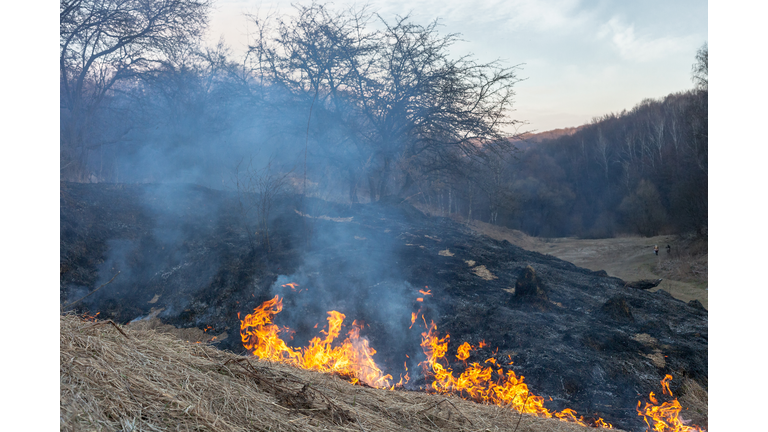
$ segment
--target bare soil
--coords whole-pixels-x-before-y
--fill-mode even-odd
[[[708,292],[707,271],[708,255],[705,243],[673,236],[639,237],[623,237],[600,239],[558,238],[540,238],[529,236],[522,232],[477,221],[473,221],[470,227],[480,233],[498,240],[505,240],[524,249],[550,255],[594,271],[604,270],[610,275],[628,282],[644,279],[663,279],[660,285],[649,291],[665,290],[677,299],[687,302],[696,299],[708,310]],[[659,246],[659,256],[654,255],[654,244]],[[671,245],[671,252],[667,252],[666,245]]]

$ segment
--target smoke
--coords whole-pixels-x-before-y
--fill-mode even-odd
[[[407,281],[399,269],[397,246],[402,242],[383,229],[374,237],[361,235],[360,224],[351,217],[336,213],[336,217],[317,218],[322,214],[310,215],[316,219],[304,218],[315,224],[312,239],[312,248],[302,256],[300,268],[290,274],[280,274],[269,290],[269,296],[279,295],[283,300],[283,310],[274,318],[277,325],[288,327],[296,332],[286,342],[296,347],[303,346],[327,326],[328,311],[334,310],[345,314],[345,333],[354,320],[365,325],[360,335],[368,338],[371,346],[379,352],[374,358],[386,372],[396,377],[405,373],[403,363],[408,363],[409,370],[416,369],[415,360],[421,357],[419,330],[411,329],[411,313],[416,312],[422,304],[415,300],[421,296],[417,288]]]
[[[208,64],[206,57],[192,57],[189,64],[151,73],[137,81],[119,83],[102,111],[100,135],[105,143],[89,156],[89,168],[102,183],[146,184],[127,195],[132,203],[104,218],[126,217],[127,228],[111,227],[103,259],[97,269],[99,284],[108,280],[119,270],[121,275],[89,304],[95,310],[109,302],[125,321],[146,315],[149,308],[165,308],[159,316],[185,326],[235,319],[235,312],[220,293],[225,291],[244,307],[246,302],[280,294],[284,299],[284,311],[276,317],[276,324],[294,328],[296,345],[308,341],[326,324],[327,312],[334,309],[346,315],[345,325],[361,321],[373,347],[386,354],[385,367],[395,376],[405,360],[420,355],[419,332],[411,327],[411,315],[423,305],[416,302],[419,287],[412,286],[399,269],[397,248],[404,243],[383,230],[372,236],[361,231],[359,223],[297,217],[296,211],[311,216],[348,217],[343,206],[331,207],[309,197],[346,204],[383,198],[397,188],[395,153],[385,157],[364,146],[381,145],[402,148],[395,134],[382,144],[365,127],[342,96],[331,102],[327,94],[286,90],[278,83],[260,82],[233,64]],[[278,175],[286,175],[288,186],[272,197],[275,210],[264,212],[264,189],[241,187],[258,183],[267,168]],[[292,252],[290,273],[274,271],[286,254]],[[382,207],[375,207],[369,216],[375,221]]]

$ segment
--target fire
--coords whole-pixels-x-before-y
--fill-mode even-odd
[[[392,376],[382,372],[373,359],[376,352],[360,334],[363,325],[354,320],[344,342],[334,343],[340,335],[345,315],[336,311],[328,312],[328,330],[320,330],[325,338],[313,337],[306,347],[296,349],[289,347],[279,335],[283,333],[295,333],[290,328],[276,326],[271,320],[282,310],[282,300],[278,295],[254,309],[253,313],[241,320],[241,338],[245,348],[259,358],[293,365],[301,368],[336,373],[346,377],[354,384],[361,382],[373,387],[393,389],[408,382],[410,378],[406,361],[404,365],[405,373],[395,385],[391,384]],[[457,377],[449,366],[447,357],[450,334],[440,338],[434,322],[428,325],[421,309],[411,315],[411,328],[420,314],[426,329],[422,334],[421,346],[427,358],[422,364],[426,378],[431,378],[431,391],[443,394],[456,394],[466,399],[513,408],[518,412],[575,423],[585,426],[613,429],[612,425],[601,419],[586,419],[575,411],[567,408],[559,412],[544,408],[545,399],[530,392],[522,375],[518,377],[513,370],[505,371],[492,356],[482,363],[473,362]],[[639,400],[637,408],[638,415],[643,417],[650,432],[706,432],[697,426],[688,426],[678,417],[682,409],[677,399],[660,404],[652,391],[643,409]],[[466,341],[457,348],[456,358],[466,364],[471,351],[489,346],[483,339],[475,348]],[[661,382],[663,395],[673,396],[669,386],[672,376],[667,374]]]
[[[409,327],[410,330],[413,326],[418,316],[422,311],[421,307],[420,309],[416,312],[412,312],[411,315],[411,324]]]
[[[687,426],[679,417],[682,408],[677,399],[659,404],[652,391],[649,395],[650,402],[646,402],[645,406],[641,410],[641,401],[638,401],[637,411],[639,416],[642,416],[648,426],[648,431],[661,432],[702,432],[702,429],[697,426]],[[673,394],[669,388],[669,382],[674,378],[668,373],[661,382],[663,394],[673,398]]]
[[[428,359],[423,363],[426,375],[431,375],[434,379],[431,385],[432,390],[438,393],[457,393],[463,397],[483,403],[510,407],[520,412],[577,423],[584,426],[597,426],[608,428],[613,428],[601,418],[588,425],[585,419],[569,408],[560,412],[553,412],[543,406],[544,398],[532,394],[523,380],[523,375],[518,378],[512,370],[506,372],[496,364],[496,359],[490,358],[484,363],[490,363],[494,366],[484,367],[475,362],[457,377],[447,365],[446,354],[450,335],[446,334],[442,339],[438,337],[435,325],[433,321],[426,332],[422,333],[422,348]],[[464,360],[468,358],[471,345],[465,342],[457,351],[457,358]]]
[[[101,312],[98,312],[94,315],[90,315],[87,313],[83,313],[81,316],[82,319],[86,321],[94,322],[94,323],[98,322],[98,318],[97,318],[100,313]]]
[[[404,362],[404,367],[406,372],[404,376],[401,373],[400,379],[397,384],[396,384],[389,389],[393,391],[395,387],[401,387],[410,380],[410,376],[408,372],[407,362]],[[408,357],[407,354],[406,357]]]
[[[431,296],[431,290],[422,290],[420,289],[419,291],[422,295],[427,296]]]
[[[463,344],[458,347],[456,356],[459,360],[464,361],[468,358],[469,358],[469,353],[472,349],[472,347],[468,342],[464,342]]]
[[[254,309],[253,313],[246,316],[241,322],[240,334],[244,347],[259,358],[290,364],[301,368],[336,373],[348,377],[352,383],[362,382],[372,387],[383,388],[391,387],[390,382],[392,376],[382,372],[371,357],[377,352],[368,345],[368,341],[360,336],[362,325],[354,321],[346,339],[334,347],[334,342],[340,334],[345,315],[336,311],[328,312],[328,330],[321,332],[325,338],[314,337],[306,347],[295,349],[288,346],[278,335],[282,332],[291,330],[285,327],[281,328],[272,323],[273,317],[282,310],[282,299],[276,296]]]

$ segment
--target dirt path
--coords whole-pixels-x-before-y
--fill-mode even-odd
[[[525,249],[551,255],[590,270],[604,270],[610,275],[629,281],[644,279],[663,279],[660,285],[652,290],[664,289],[675,297],[686,302],[697,298],[708,310],[708,296],[706,276],[706,254],[692,259],[676,251],[676,238],[672,236],[660,236],[648,238],[638,237],[626,237],[603,239],[556,238],[550,239],[531,237],[521,232],[480,222],[473,222],[472,228],[478,232],[500,240],[503,239]],[[658,257],[653,252],[654,245],[658,245],[660,249]],[[674,253],[668,254],[665,249],[669,243]],[[697,271],[697,266],[703,266],[703,271]]]

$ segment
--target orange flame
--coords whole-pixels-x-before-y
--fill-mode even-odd
[[[411,315],[411,324],[409,327],[410,330],[413,326],[413,325],[418,317],[418,316],[422,311],[421,307],[420,309],[416,312],[412,312]]]
[[[576,415],[575,411],[567,408],[561,412],[553,412],[543,406],[544,398],[532,394],[523,380],[523,376],[517,377],[513,370],[505,372],[496,363],[495,358],[488,359],[485,363],[492,363],[497,369],[490,366],[484,367],[477,363],[471,363],[469,367],[457,377],[448,366],[445,357],[450,336],[446,334],[442,339],[438,337],[435,325],[433,321],[426,332],[422,333],[422,348],[428,359],[423,363],[426,375],[431,375],[434,379],[430,387],[437,393],[456,393],[466,398],[488,404],[511,407],[519,412],[533,414],[540,417],[553,418],[589,426],[584,418]],[[464,342],[457,351],[459,359],[468,354],[469,343]],[[598,426],[606,428],[613,428],[602,419],[593,422],[590,426]]]
[[[401,387],[410,380],[410,376],[408,372],[407,362],[404,362],[404,368],[406,372],[404,376],[401,373],[400,378],[400,379],[397,384],[396,384],[389,389],[394,390],[395,387]]]
[[[354,321],[346,339],[333,347],[334,340],[339,336],[345,315],[336,311],[328,311],[328,331],[321,331],[325,336],[324,340],[317,337],[311,339],[306,347],[295,349],[291,348],[278,336],[281,331],[291,330],[285,327],[281,328],[271,322],[273,317],[282,310],[282,299],[276,296],[258,307],[241,321],[240,333],[244,347],[259,358],[290,364],[301,368],[336,373],[349,378],[352,383],[363,382],[373,387],[384,388],[390,386],[391,375],[383,374],[372,358],[376,351],[368,345],[368,340],[360,337],[361,325]]]
[[[433,295],[431,293],[431,290],[422,290],[420,289],[419,291],[422,295],[426,296],[430,295],[429,296]]]
[[[472,346],[469,343],[465,342],[457,348],[457,354],[456,356],[459,360],[464,361],[468,358],[470,354],[468,353],[472,350]]]
[[[665,402],[660,405],[653,392],[650,392],[649,396],[650,402],[646,402],[645,407],[641,408],[641,401],[638,401],[637,411],[639,416],[642,416],[647,425],[649,431],[660,432],[702,432],[701,428],[697,426],[687,426],[683,420],[678,417],[683,408],[676,398],[671,401]],[[669,382],[674,378],[668,373],[661,382],[663,394],[673,398],[673,394],[669,388]]]
[[[292,291],[296,292],[296,287],[300,286],[299,285],[295,283],[289,283],[281,285],[281,287],[290,287]]]
[[[321,330],[325,338],[314,337],[305,348],[292,349],[277,334],[284,332],[295,332],[287,327],[279,327],[271,322],[274,316],[282,310],[282,299],[276,296],[258,307],[241,321],[241,337],[244,347],[259,358],[291,364],[298,367],[326,372],[334,372],[346,377],[353,383],[363,382],[373,387],[393,389],[409,381],[407,363],[403,363],[406,371],[397,384],[391,385],[392,376],[381,371],[372,358],[376,351],[359,335],[363,325],[354,320],[346,339],[334,348],[333,343],[339,336],[345,315],[336,311],[328,312],[328,331]],[[457,378],[449,367],[446,357],[450,335],[439,338],[434,321],[428,326],[423,313],[422,318],[427,331],[422,333],[421,346],[428,359],[422,363],[426,377],[432,377],[431,389],[437,393],[452,393],[468,399],[484,403],[510,407],[519,412],[576,423],[585,426],[613,429],[612,425],[601,419],[586,419],[570,408],[557,412],[544,408],[544,398],[532,394],[529,390],[523,376],[517,377],[514,371],[504,371],[493,356],[483,362],[494,365],[485,367],[476,362],[472,363]],[[638,415],[643,417],[651,432],[706,432],[697,426],[688,426],[678,417],[682,409],[677,399],[660,404],[652,391],[649,396],[650,401],[642,410],[640,400],[637,409]],[[465,341],[458,347],[456,358],[465,363],[474,347]],[[667,374],[661,382],[663,395],[673,396],[669,386],[672,376]],[[420,308],[411,318],[411,328],[421,312]],[[476,348],[488,347],[483,339]]]
[[[94,315],[90,315],[87,313],[83,313],[80,317],[82,320],[91,322],[95,323],[98,322],[98,318],[97,318],[100,313],[101,312],[98,312]]]

